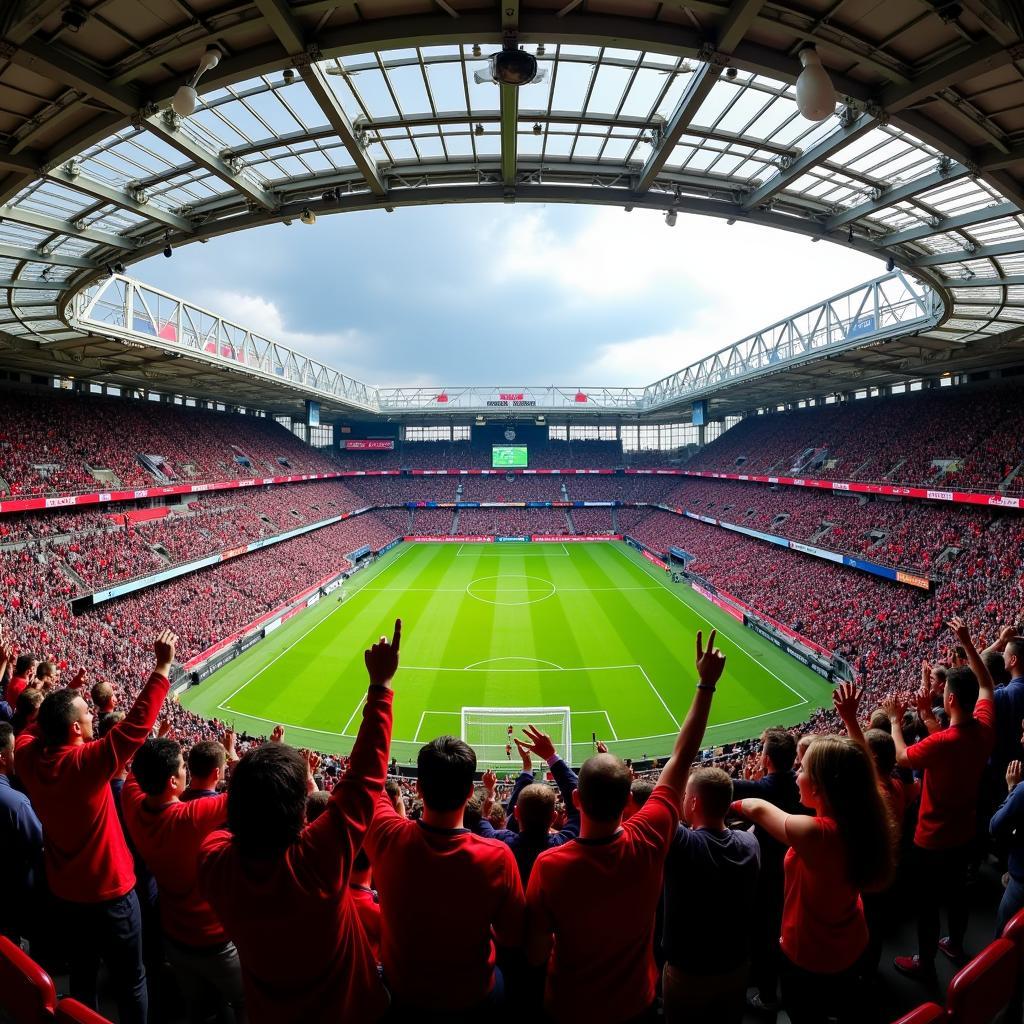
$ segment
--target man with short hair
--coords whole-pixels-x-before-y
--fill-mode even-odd
[[[42,827],[28,797],[13,786],[11,781],[15,771],[15,738],[13,728],[6,722],[0,724],[0,877],[3,881],[4,898],[0,900],[0,933],[18,942],[21,937],[28,937],[39,918],[39,899],[43,876],[43,836]]]
[[[1010,680],[1004,685],[994,689],[996,744],[992,765],[1001,782],[1009,764],[1021,757],[1021,723],[1024,718],[1024,638],[1016,635],[1015,627],[1006,627],[991,650],[995,654],[1001,654],[1003,668]]]
[[[965,652],[970,667],[956,667],[947,674],[943,706],[950,724],[908,747],[903,736],[903,708],[898,698],[890,697],[884,705],[889,715],[898,766],[923,772],[921,803],[914,839],[915,878],[918,891],[918,954],[896,957],[894,964],[900,972],[928,983],[935,983],[934,957],[939,950],[956,963],[965,959],[963,944],[968,922],[967,878],[975,835],[978,797],[986,765],[996,743],[993,683],[986,665],[973,644],[968,628],[960,618],[949,622]],[[946,902],[949,920],[949,936],[940,940],[940,903]]]
[[[399,816],[389,795],[382,793],[365,843],[381,900],[381,955],[385,983],[392,992],[400,1020],[476,1021],[502,1000],[504,979],[495,966],[496,945],[517,946],[522,938],[524,897],[517,864],[510,849],[503,842],[478,836],[463,826],[464,811],[475,790],[476,754],[463,740],[451,736],[441,736],[422,747],[417,757],[417,791],[423,802],[422,818],[416,821]],[[428,942],[423,938],[442,930]]]
[[[665,866],[662,950],[666,961],[663,976],[664,1020],[692,1024],[739,1024],[743,1019],[750,946],[749,929],[736,924],[745,920],[753,903],[759,870],[760,850],[757,839],[749,832],[728,829],[724,823],[733,798],[733,783],[729,776],[719,768],[697,768],[689,775],[681,803],[681,824],[672,840]]]
[[[752,1009],[770,1014],[776,1012],[780,961],[779,938],[781,931],[784,890],[783,861],[787,848],[756,824],[752,832],[760,847],[760,868],[752,915],[751,983],[756,991],[749,1001]],[[788,813],[800,813],[799,792],[793,768],[797,752],[797,742],[786,729],[775,727],[763,731],[759,767],[760,779],[734,779],[734,800],[753,798],[764,799]]]
[[[227,815],[227,794],[185,803],[180,798],[185,789],[185,767],[179,743],[167,738],[148,740],[137,752],[120,798],[127,829],[138,851],[156,880],[165,954],[178,980],[186,1003],[190,1024],[202,1024],[213,1011],[220,1020],[244,1021],[242,982],[237,952],[198,886],[197,860],[200,847],[209,834],[224,825]]]
[[[270,742],[249,751],[232,771],[227,800],[229,830],[211,833],[200,850],[198,872],[200,889],[239,951],[247,1012],[253,1024],[308,1024],[319,1021],[375,1021],[387,1010],[387,1000],[348,885],[356,858],[385,782],[392,721],[392,681],[398,668],[402,621],[397,619],[391,644],[383,637],[364,654],[369,680],[361,725],[344,775],[333,791],[326,811],[306,826],[307,794],[314,789],[312,758],[280,742]],[[217,798],[206,798],[184,806],[201,806]]]
[[[697,690],[672,752],[645,807],[623,822],[632,780],[628,766],[618,757],[601,752],[583,764],[573,802],[580,812],[581,830],[579,839],[544,852],[536,859],[528,887],[527,959],[534,965],[548,964],[544,1005],[552,1020],[598,1020],[611,1024],[653,1019],[657,977],[653,948],[654,920],[661,893],[663,862],[677,827],[680,794],[705,731],[715,689],[726,658],[714,648],[716,632],[712,630],[706,652],[701,632],[696,635]]]
[[[113,687],[108,681],[99,681],[91,687],[90,695],[97,715],[101,715],[114,712],[116,705],[116,695]]]
[[[16,709],[19,696],[27,687],[34,686],[35,675],[39,660],[36,655],[29,653],[23,653],[18,656],[15,663],[13,674],[7,685],[5,699],[12,709]]]
[[[234,733],[229,730],[225,735],[224,743],[208,740],[193,744],[188,753],[188,786],[179,799],[183,802],[189,802],[196,799],[217,795],[220,784],[224,782],[229,755],[228,745],[234,754]],[[237,754],[231,760],[237,760]]]
[[[555,832],[550,831],[555,819],[556,803],[555,794],[549,785],[533,782],[521,787],[517,781],[510,811],[509,827],[502,829],[492,827],[485,812],[478,828],[480,835],[502,841],[511,849],[516,860],[522,882],[525,887],[536,858],[543,850],[564,844],[579,835],[579,812],[572,803],[572,795],[578,784],[577,776],[559,755],[549,736],[530,724],[525,731],[527,738],[525,742],[516,738],[515,742],[523,761],[523,774],[532,779],[532,754],[546,762],[556,782],[566,808],[567,818],[563,828]],[[483,783],[491,802],[497,779],[492,771],[484,774]]]
[[[148,1003],[142,954],[142,927],[132,859],[117,817],[110,783],[149,735],[168,691],[177,636],[166,629],[154,641],[155,668],[126,717],[101,739],[93,740],[93,717],[87,704],[75,689],[58,689],[46,697],[40,708],[36,735],[24,733],[17,738],[17,770],[43,825],[47,882],[56,900],[69,950],[71,995],[95,1009],[97,1002],[96,984],[100,959],[107,965],[115,990],[121,1024],[146,1024]]]

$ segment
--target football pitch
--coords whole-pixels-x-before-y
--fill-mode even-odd
[[[357,732],[367,680],[361,652],[401,617],[404,623],[400,670],[396,679],[392,752],[402,764],[413,762],[420,745],[439,734],[461,734],[464,708],[500,708],[479,752],[481,763],[508,764],[504,749],[506,722],[518,726],[525,717],[509,709],[568,708],[574,763],[591,755],[595,736],[621,756],[637,759],[669,753],[695,688],[694,636],[715,626],[728,664],[714,700],[706,747],[755,735],[770,725],[797,723],[830,700],[832,685],[642,558],[638,552],[621,542],[569,543],[513,543],[403,543],[345,584],[343,602],[338,590],[287,623],[181,698],[183,704],[196,712],[260,735],[283,723],[289,743],[347,754]]]

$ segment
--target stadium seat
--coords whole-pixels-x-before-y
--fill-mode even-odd
[[[22,950],[6,937],[0,935],[0,1006],[16,1024],[36,1024],[52,1020],[57,1000],[53,983],[49,975]]]
[[[57,1004],[56,1013],[56,1024],[112,1024],[109,1020],[78,1001],[70,998],[64,998]]]
[[[1009,939],[1001,938],[994,941],[956,974],[950,983],[947,994],[947,1009],[951,1024],[988,1024],[1012,1002],[1018,975],[1018,951]]]
[[[926,1003],[918,1007],[896,1021],[892,1024],[936,1024],[947,1019],[946,1011],[936,1003]]]
[[[1003,930],[1001,937],[1012,942],[1017,946],[1022,958],[1024,958],[1024,909],[1021,909],[1009,920]]]

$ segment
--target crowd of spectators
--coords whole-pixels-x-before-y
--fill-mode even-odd
[[[925,572],[942,571],[934,562],[945,552],[970,548],[999,514],[960,505],[826,493],[802,488],[711,480],[687,479],[665,495],[664,504],[799,541],[813,541],[831,550],[863,554],[885,564],[915,568]],[[946,570],[955,565],[955,559],[947,563]]]
[[[280,725],[267,738],[190,732],[167,697],[183,637],[165,628],[149,645],[140,633],[122,653],[143,685],[118,696],[78,675],[59,680],[0,636],[1,717],[35,694],[35,718],[0,721],[0,862],[14,898],[0,903],[0,930],[53,970],[66,972],[72,996],[95,1008],[102,964],[119,1023],[168,1021],[179,996],[190,1021],[463,1021],[544,1015],[551,1020],[740,1024],[747,1006],[767,1016],[784,1007],[791,1024],[859,1024],[881,1020],[876,980],[883,949],[909,905],[919,932],[916,952],[898,950],[892,965],[928,994],[937,988],[936,956],[967,962],[968,878],[999,849],[977,838],[988,833],[1009,845],[1009,869],[996,916],[997,933],[1024,905],[1020,723],[1024,706],[1024,641],[1016,628],[969,609],[994,641],[982,652],[969,623],[954,614],[944,626],[951,657],[925,666],[912,684],[871,695],[852,683],[836,687],[832,721],[799,743],[787,729],[767,728],[736,779],[698,755],[727,658],[698,632],[693,663],[679,672],[693,694],[670,757],[647,783],[603,745],[574,772],[549,737],[531,726],[509,737],[523,768],[509,793],[461,739],[441,735],[420,748],[415,783],[388,779],[393,707],[402,700],[401,621],[365,653],[368,687],[357,738],[347,759],[288,747]],[[949,933],[941,938],[940,910],[948,910]]]
[[[702,449],[685,465],[690,469],[932,486],[942,488],[1024,491],[1024,478],[1011,476],[1024,461],[1023,420],[1017,389],[985,386],[934,389],[882,398],[849,401],[746,418]],[[977,416],[979,406],[984,405],[985,416]]]
[[[159,403],[52,392],[17,392],[5,393],[0,416],[0,495],[65,494],[117,487],[148,487],[171,482],[207,482],[270,476],[333,472],[337,468],[332,460],[306,444],[274,420]]]
[[[455,532],[460,535],[473,535],[518,536],[532,534],[570,534],[570,528],[565,509],[485,508],[458,509]]]

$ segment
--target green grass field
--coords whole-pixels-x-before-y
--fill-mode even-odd
[[[293,619],[181,699],[192,710],[258,734],[284,723],[290,743],[343,753],[352,747],[366,684],[361,652],[400,616],[405,623],[396,693],[392,751],[401,763],[413,761],[420,744],[439,734],[460,732],[462,707],[570,707],[574,762],[590,755],[594,733],[620,755],[635,758],[669,753],[695,687],[694,638],[697,629],[720,628],[718,643],[729,659],[713,708],[706,746],[752,736],[771,724],[794,724],[830,700],[831,685],[682,585],[674,583],[624,543],[522,544],[402,544],[346,585],[346,600],[339,604],[336,592]],[[499,718],[480,761],[505,763],[504,736],[507,714]]]

